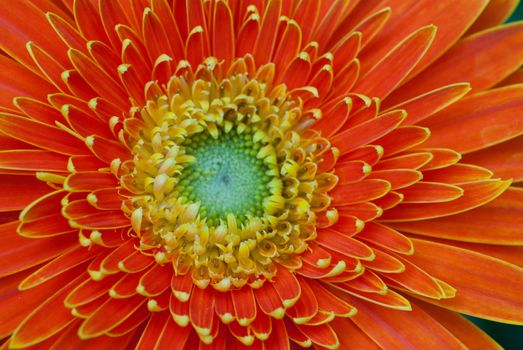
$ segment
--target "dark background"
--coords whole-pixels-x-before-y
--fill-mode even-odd
[[[471,317],[468,317],[486,332],[507,350],[523,350],[523,326],[517,326],[504,324]],[[507,22],[519,21],[523,20],[523,2],[521,2],[516,10]]]

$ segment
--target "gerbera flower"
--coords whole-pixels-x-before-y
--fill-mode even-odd
[[[449,1],[392,0],[376,1],[257,0],[247,1],[89,0],[33,1],[2,1],[0,54],[0,221],[0,335],[4,349],[295,349],[499,348],[492,340],[456,312],[516,324],[523,323],[523,220],[523,190],[510,185],[522,180],[523,82],[519,68],[523,61],[523,23],[500,25],[513,9],[516,1],[457,0]]]

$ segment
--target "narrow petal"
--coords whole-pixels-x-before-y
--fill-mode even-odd
[[[338,334],[350,334],[350,336],[343,336],[339,337],[340,345],[340,349],[353,350],[363,349],[370,350],[377,350],[381,349],[367,334],[356,326],[352,320],[343,318],[336,318],[330,323],[334,330]]]
[[[62,154],[71,155],[84,154],[86,149],[82,142],[63,130],[47,124],[21,117],[13,115],[0,114],[0,131],[14,138],[35,146],[51,151]]]
[[[429,67],[420,74],[399,89],[391,98],[395,101],[400,101],[408,99],[425,92],[446,85],[461,82],[464,76],[472,86],[472,90],[477,92],[482,91],[496,84],[522,65],[522,46],[517,44],[523,40],[523,23],[514,23],[489,29],[471,36],[459,42]],[[469,60],[472,55],[475,60]]]
[[[446,349],[463,349],[464,345],[456,337],[419,307],[413,306],[412,311],[408,312],[388,309],[350,297],[351,303],[352,301],[359,311],[351,320],[370,337],[383,348],[389,349],[418,348],[422,349],[430,347]],[[391,330],[384,332],[381,327],[376,327],[377,324],[385,324]],[[414,329],[418,331],[411,331]]]
[[[245,287],[238,290],[231,291],[232,301],[234,307],[236,318],[239,324],[244,327],[250,324],[256,317],[256,302],[251,287]]]
[[[111,298],[92,314],[88,319],[83,322],[78,331],[79,336],[84,339],[94,338],[101,335],[105,332],[112,329],[120,324],[144,303],[146,299],[139,295],[130,298],[122,299],[115,299]]]
[[[452,201],[464,195],[464,191],[460,187],[443,183],[436,183],[421,181],[406,188],[401,189],[397,191],[404,195],[403,203],[428,203],[447,202]]]
[[[520,136],[513,139],[482,150],[470,153],[464,156],[463,161],[467,163],[476,164],[484,167],[494,172],[495,176],[505,179],[512,178],[514,182],[521,182],[523,179],[523,136]]]
[[[428,119],[424,124],[431,129],[431,137],[423,146],[428,147],[451,147],[458,152],[465,153],[486,148],[519,135],[523,133],[523,119],[517,116],[523,105],[523,85],[514,85],[484,92],[466,98],[451,106],[444,111]],[[455,143],[456,138],[460,140],[459,144]]]
[[[89,250],[84,247],[79,247],[63,253],[63,254],[49,262],[39,269],[31,274],[19,284],[19,289],[23,290],[32,288],[43,283],[52,278],[61,274],[66,271],[71,269],[92,259],[99,253],[98,249]]]
[[[400,84],[413,69],[427,51],[435,37],[436,31],[436,27],[431,24],[414,32],[393,48],[372,68],[360,80],[353,88],[354,91],[368,96],[374,97],[385,98],[394,88]]]
[[[32,312],[19,326],[10,339],[10,346],[16,348],[28,346],[36,344],[48,338],[57,333],[75,320],[71,314],[69,309],[63,304],[63,300],[70,292],[74,288],[89,276],[85,272],[68,283],[51,297]]]
[[[386,99],[383,106],[387,109],[393,110],[398,109],[402,109],[407,111],[407,117],[404,122],[405,125],[415,124],[443,109],[457,101],[467,94],[471,89],[470,84],[466,83],[455,83],[436,89],[415,97],[409,100],[395,105],[389,108],[390,104],[390,100]]]
[[[406,117],[406,112],[399,110],[386,113],[368,121],[346,130],[342,130],[331,139],[332,144],[340,150],[340,154],[343,155],[359,147],[369,143],[388,133],[397,127]]]
[[[444,244],[418,239],[413,239],[415,245],[416,253],[408,259],[434,276],[442,278],[459,291],[454,298],[437,301],[426,299],[431,303],[459,312],[506,323],[523,324],[523,304],[519,292],[523,287],[523,270],[501,260],[468,250]]]
[[[432,237],[471,242],[502,245],[523,245],[523,189],[517,188],[510,188],[500,196],[488,204],[467,212],[451,216],[416,222],[407,222],[390,224],[394,227],[404,231]]]
[[[463,196],[450,202],[438,203],[430,203],[400,204],[392,209],[385,211],[381,219],[385,221],[413,221],[446,216],[459,213],[478,207],[487,203],[495,198],[505,191],[510,186],[510,181],[489,180],[466,184],[462,184],[461,187],[464,191]]]
[[[491,338],[482,330],[464,317],[454,312],[448,311],[440,307],[436,307],[427,303],[416,300],[414,304],[418,305],[434,319],[442,325],[448,330],[457,338],[469,349],[501,350],[503,348]]]
[[[364,180],[357,183],[337,186],[333,191],[329,193],[333,199],[333,203],[341,206],[364,202],[382,197],[390,191],[390,183],[384,180],[374,179],[369,180]]]
[[[32,202],[38,199],[38,198],[51,192],[51,188],[44,182],[39,180],[33,176],[6,175],[0,174],[0,182],[2,185],[0,188],[0,212],[19,210],[23,209]]]

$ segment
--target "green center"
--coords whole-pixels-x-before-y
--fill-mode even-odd
[[[178,188],[181,194],[191,201],[200,203],[200,215],[212,225],[218,225],[221,220],[226,221],[227,215],[232,214],[241,222],[249,216],[263,216],[263,200],[271,194],[268,185],[271,179],[268,166],[257,155],[260,149],[260,144],[253,142],[252,134],[244,133],[239,135],[233,131],[228,133],[221,132],[217,138],[213,138],[209,133],[201,133],[186,141],[184,145],[187,154],[194,156],[196,160],[188,166],[183,169]]]

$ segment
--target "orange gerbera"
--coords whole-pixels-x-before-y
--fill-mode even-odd
[[[37,0],[1,1],[0,110],[0,333],[4,349],[387,349],[497,349],[497,344],[456,312],[516,324],[523,324],[523,190],[510,184],[523,180],[523,78],[518,69],[523,62],[523,23],[501,25],[517,2],[501,0],[387,0],[377,1],[295,0]]]

